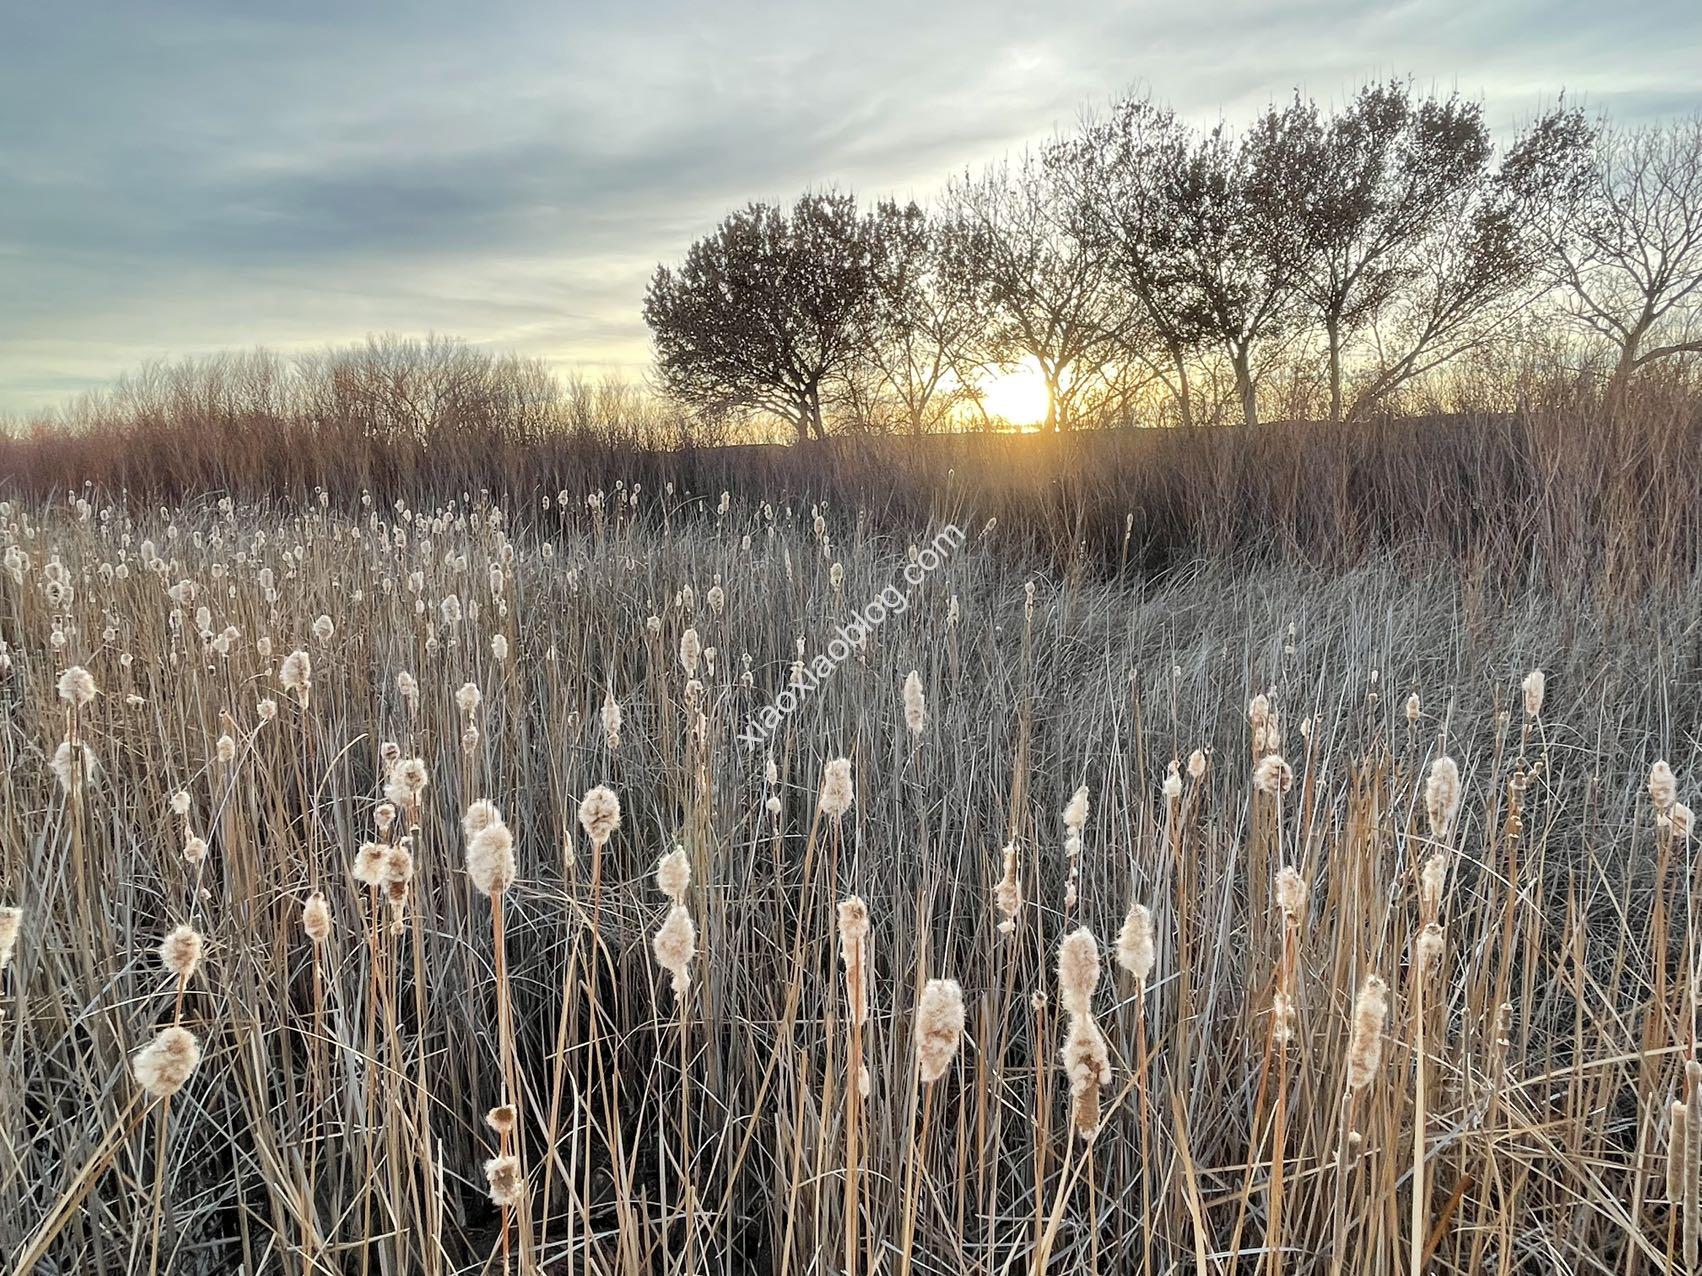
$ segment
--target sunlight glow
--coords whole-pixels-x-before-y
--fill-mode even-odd
[[[1043,423],[1047,414],[1047,395],[1044,379],[1037,364],[1030,358],[1005,371],[995,371],[980,383],[985,409],[991,416],[1003,418],[1013,426],[1034,426]]]

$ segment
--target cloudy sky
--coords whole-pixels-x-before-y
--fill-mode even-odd
[[[736,204],[827,183],[925,198],[948,175],[1068,125],[1082,107],[1137,85],[1202,120],[1238,116],[1295,88],[1336,100],[1364,78],[1400,74],[1483,98],[1496,127],[1509,129],[1560,93],[1623,118],[1650,118],[1702,109],[1702,11],[1690,0],[1621,4],[1487,0],[1253,0],[1035,5],[996,0],[582,4],[579,0],[289,0],[80,0],[0,6],[0,413],[20,414],[54,403],[148,360],[236,347],[312,348],[380,331],[449,333],[575,367],[642,375],[649,349],[639,307],[647,275]]]

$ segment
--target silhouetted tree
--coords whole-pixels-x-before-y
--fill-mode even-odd
[[[867,226],[850,195],[830,191],[803,195],[789,211],[758,202],[730,215],[713,234],[693,244],[679,268],[658,267],[645,298],[644,315],[654,337],[659,375],[668,394],[705,411],[768,411],[793,423],[800,441],[825,435],[822,412],[825,388],[859,356],[871,297],[871,265]]]
[[[1598,134],[1589,175],[1553,242],[1552,270],[1570,294],[1570,313],[1580,325],[1609,342],[1614,352],[1613,395],[1617,399],[1634,371],[1657,361],[1702,352],[1702,115],[1665,125],[1636,129],[1602,128]]]
[[[1070,233],[1063,199],[1055,179],[1041,160],[1027,154],[1014,166],[1000,163],[974,179],[966,175],[948,188],[947,212],[966,229],[954,250],[982,282],[989,319],[988,348],[992,360],[1009,365],[1029,357],[1036,363],[1048,392],[1047,429],[1063,429],[1073,424],[1078,411],[1105,383],[1134,312],[1116,283],[1113,266],[1096,245]]]

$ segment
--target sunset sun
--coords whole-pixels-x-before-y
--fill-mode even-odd
[[[1013,425],[1030,426],[1042,423],[1046,419],[1048,402],[1046,385],[1038,364],[1030,357],[1007,369],[993,371],[980,383],[983,405],[990,416],[1004,419]]]

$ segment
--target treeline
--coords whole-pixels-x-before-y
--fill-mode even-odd
[[[1702,119],[1625,129],[1560,106],[1498,148],[1477,103],[1395,82],[1369,85],[1336,110],[1298,96],[1240,127],[1195,128],[1147,98],[1132,97],[1023,157],[957,176],[933,208],[887,200],[863,209],[851,193],[808,192],[789,207],[753,202],[654,275],[644,302],[663,388],[705,425],[760,414],[787,421],[801,440],[840,428],[923,431],[990,421],[981,387],[999,369],[1036,368],[1047,390],[1047,425],[1257,422],[1262,414],[1342,420],[1438,404],[1437,384],[1509,362],[1537,362],[1601,381],[1611,405],[1639,369],[1702,352]]]

